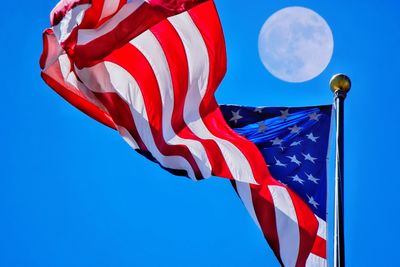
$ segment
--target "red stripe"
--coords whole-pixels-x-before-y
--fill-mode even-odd
[[[215,141],[210,139],[206,140],[200,138],[191,131],[185,122],[183,114],[184,112],[185,100],[188,90],[188,79],[189,75],[188,70],[188,62],[184,46],[178,33],[169,21],[165,20],[151,29],[152,32],[158,40],[163,50],[167,60],[172,80],[174,95],[174,107],[172,117],[172,126],[174,130],[181,138],[199,141],[204,147],[213,170],[216,173],[220,176],[228,178],[232,178],[232,176],[220,149]]]
[[[300,239],[298,258],[296,264],[297,267],[305,266],[308,257],[310,253],[314,243],[317,233],[319,224],[314,214],[307,204],[295,193],[288,187],[286,188],[291,198],[293,205],[295,209],[297,219],[297,223],[299,227]]]
[[[45,67],[48,56],[49,48],[49,38],[51,38],[51,36],[54,36],[53,31],[52,29],[46,29],[43,33],[42,37],[43,47],[43,51],[39,61],[40,67],[42,69],[46,68]]]
[[[253,205],[259,224],[266,239],[268,243],[272,249],[278,260],[283,267],[283,264],[280,255],[280,251],[279,240],[277,230],[275,211],[274,203],[272,197],[271,193],[266,185],[258,185],[250,184]]]
[[[256,181],[260,184],[266,179],[271,177],[267,169],[265,161],[261,154],[255,145],[246,139],[234,132],[227,124],[214,97],[214,93],[224,76],[226,71],[226,54],[225,43],[221,26],[213,1],[209,1],[199,5],[194,9],[189,10],[189,13],[199,30],[206,44],[209,56],[210,64],[210,72],[207,90],[200,107],[200,112],[204,122],[209,130],[216,136],[230,142],[238,148],[246,157],[250,165]],[[219,177],[219,173],[213,173]]]
[[[162,121],[162,116],[163,112],[160,92],[156,78],[150,64],[141,52],[131,44],[127,44],[127,45],[113,53],[104,60],[112,62],[122,67],[132,75],[137,82],[143,96],[150,127],[156,144],[161,153],[166,156],[181,156],[187,160],[193,169],[195,175],[198,179],[202,178],[201,172],[188,148],[184,145],[171,145],[166,143],[163,136]]]
[[[116,125],[122,126],[129,132],[136,142],[142,151],[148,151],[140,136],[135,125],[131,112],[129,105],[116,93],[99,93],[93,92],[102,104],[106,107],[114,121]]]
[[[322,258],[326,259],[327,257],[326,244],[326,240],[318,236],[317,236],[315,240],[315,242],[311,251],[311,253],[312,253]]]
[[[87,29],[96,28],[99,22],[103,8],[104,4],[104,0],[93,0],[91,1],[91,5],[85,12],[85,14],[83,19],[81,23],[78,27],[80,29]]]

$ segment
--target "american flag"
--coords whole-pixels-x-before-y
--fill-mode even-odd
[[[221,24],[213,1],[193,0],[64,0],[59,3],[51,13],[51,28],[45,30],[43,36],[43,52],[40,62],[42,76],[46,83],[73,105],[95,119],[117,130],[130,146],[170,171],[197,180],[214,176],[224,177],[254,188],[258,185],[263,191],[263,199],[258,210],[262,210],[265,221],[258,219],[268,241],[278,257],[285,266],[304,266],[315,242],[319,223],[312,210],[302,198],[293,189],[280,182],[271,175],[262,153],[253,142],[232,130],[225,121],[213,94],[226,73],[226,57],[225,44]],[[280,229],[286,229],[289,220],[294,220],[298,226],[299,245],[297,250],[284,258],[279,250],[283,248],[281,239],[274,241]],[[281,214],[276,211],[283,207],[296,210],[296,214]],[[241,115],[238,109],[232,121],[239,125]],[[275,223],[268,224],[274,217],[283,219]]]
[[[326,243],[327,231],[327,161],[331,121],[331,105],[324,106],[293,108],[278,108],[248,107],[229,105],[222,105],[221,109],[228,124],[238,133],[257,145],[265,160],[272,176],[282,184],[290,188],[299,195],[313,212],[318,222],[318,231],[311,252],[306,261],[306,266],[327,266],[327,248]],[[302,239],[298,215],[302,211],[296,210],[296,206],[292,207],[277,203],[273,197],[275,208],[275,219],[263,217],[264,207],[269,201],[264,195],[266,188],[259,185],[251,185],[239,182],[233,182],[234,187],[256,224],[260,227],[279,260],[285,266],[305,266],[297,264],[299,257],[305,257],[298,254]],[[273,232],[270,225],[276,225]]]

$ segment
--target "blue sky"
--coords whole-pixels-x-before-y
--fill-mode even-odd
[[[49,23],[49,13],[56,1],[22,1],[3,2],[3,13],[0,17],[2,62],[0,66],[2,81],[2,94],[0,105],[2,113],[0,167],[0,266],[253,266],[278,266],[274,256],[227,181],[215,178],[198,183],[170,175],[132,151],[116,133],[87,117],[64,101],[41,81],[38,60],[42,47],[41,32]],[[382,0],[375,4],[357,1],[332,1],[256,0],[251,2],[216,0],[225,33],[228,53],[228,72],[216,95],[220,103],[234,103],[246,105],[293,106],[328,104],[332,102],[332,95],[328,87],[329,78],[336,72],[348,73],[353,82],[353,88],[346,101],[346,176],[345,189],[346,252],[348,266],[394,266],[400,232],[397,200],[400,175],[394,169],[398,161],[400,122],[397,115],[399,64],[400,23],[398,12],[400,5],[397,1]],[[257,43],[259,30],[267,18],[279,9],[293,5],[311,8],[325,18],[333,30],[335,45],[332,61],[321,75],[309,82],[290,84],[276,79],[266,71],[258,57]]]

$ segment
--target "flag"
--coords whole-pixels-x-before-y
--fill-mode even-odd
[[[183,5],[184,1],[155,1],[155,5],[140,0],[124,1],[69,0],[59,2],[51,16],[53,27],[44,31],[44,49],[41,59],[42,76],[46,83],[70,102],[86,113],[109,126],[117,129],[124,138],[133,148],[149,154],[157,160],[163,167],[188,176],[194,180],[206,178],[213,175],[250,183],[260,183],[269,176],[267,168],[257,158],[263,157],[252,143],[233,132],[225,122],[214,96],[216,90],[226,71],[226,57],[225,44],[221,26],[213,1],[187,1],[188,5]],[[171,10],[171,3],[177,6],[177,10]],[[169,8],[164,9],[161,4],[165,2]]]
[[[222,105],[221,109],[228,124],[238,133],[257,145],[265,160],[272,176],[284,186],[293,190],[313,212],[318,226],[317,234],[313,242],[309,243],[306,230],[315,222],[307,221],[303,216],[302,206],[288,205],[290,202],[281,203],[281,198],[290,198],[291,192],[287,192],[284,187],[257,185],[233,181],[232,183],[237,193],[256,224],[261,230],[283,266],[327,266],[327,161],[331,121],[332,105],[296,108],[258,108],[229,105]],[[272,204],[275,213],[269,213],[266,207]]]
[[[271,175],[263,156],[256,143],[232,130],[227,123],[213,95],[226,72],[226,57],[225,44],[221,24],[213,1],[184,0],[130,0],[64,0],[59,3],[51,13],[51,28],[45,30],[43,36],[43,52],[40,60],[41,74],[46,83],[73,105],[95,119],[117,130],[131,147],[175,174],[187,176],[195,181],[212,176],[224,177],[249,186],[263,197],[254,211],[263,210],[259,222],[268,241],[281,262],[287,266],[304,266],[317,238],[319,223],[313,211],[304,199],[291,188],[280,182]],[[283,207],[296,212],[300,246],[288,256],[282,256],[279,228],[284,232],[290,218],[294,220],[293,214],[282,213],[279,217],[276,211]],[[240,124],[242,115],[238,109],[228,121]],[[282,219],[283,224],[270,224],[272,218]]]

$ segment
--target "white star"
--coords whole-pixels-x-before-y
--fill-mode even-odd
[[[254,110],[254,112],[261,113],[263,112],[263,108],[261,107],[256,107]]]
[[[290,177],[293,179],[293,182],[297,182],[303,185],[304,181],[305,180],[303,180],[297,175],[293,176]]]
[[[300,145],[302,141],[300,140],[301,141],[296,141],[291,143],[290,146],[296,146]]]
[[[319,137],[313,135],[312,131],[311,133],[306,135],[308,139],[309,139],[313,142],[317,142],[317,140]]]
[[[269,141],[272,142],[272,145],[281,145],[283,141],[283,140],[278,137],[274,138],[276,139]]]
[[[286,169],[287,164],[282,163],[277,159],[275,157],[276,163],[275,164],[276,166],[285,167]]]
[[[279,148],[282,150],[280,151],[284,151],[285,149],[285,147],[281,145]]]
[[[301,131],[302,127],[297,127],[299,126],[295,125],[292,127],[287,128],[292,131],[290,132],[293,134],[297,134]]]
[[[318,208],[319,203],[316,202],[312,196],[311,197],[307,195],[308,199],[309,199],[308,203],[312,205],[312,207],[313,205],[315,209],[319,209]]]
[[[319,117],[323,115],[316,112],[313,113],[312,113],[308,115],[310,120],[312,120],[319,121]]]
[[[269,128],[265,125],[265,121],[262,121],[258,122],[258,127],[257,132],[264,132]]]
[[[284,120],[288,119],[287,118],[290,114],[289,113],[289,109],[285,109],[287,110],[281,110],[280,112],[281,114],[280,118]]]
[[[287,156],[287,158],[291,159],[291,162],[297,164],[299,167],[301,163],[297,158],[296,155],[291,156],[293,157]]]
[[[318,181],[321,180],[315,177],[311,174],[309,174],[305,173],[309,181],[314,182],[316,184],[318,184]]]
[[[240,108],[239,110],[235,111],[237,112],[231,111],[232,113],[232,119],[231,117],[230,121],[234,121],[236,125],[237,123],[237,121],[243,118],[239,113],[240,112]]]
[[[307,154],[302,153],[303,157],[304,155],[305,160],[308,160],[312,162],[313,163],[315,163],[315,160],[317,160],[317,158],[312,157],[309,153]]]

